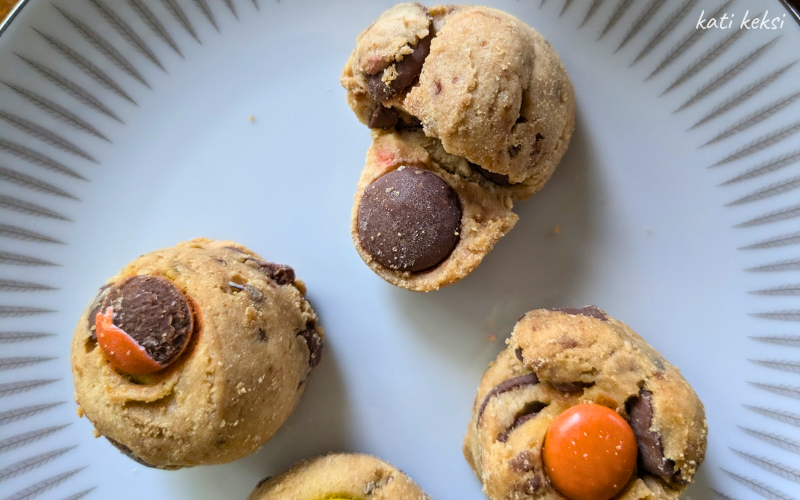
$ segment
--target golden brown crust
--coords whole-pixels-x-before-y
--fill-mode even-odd
[[[367,153],[366,165],[359,180],[351,217],[351,233],[356,250],[373,271],[389,283],[414,291],[432,291],[455,282],[468,275],[501,238],[513,227],[518,217],[511,212],[511,199],[493,192],[450,171],[444,167],[444,159],[440,158],[441,163],[434,161],[424,146],[432,141],[417,131],[391,132],[375,131],[373,135],[373,143]],[[425,169],[434,172],[452,187],[458,195],[462,210],[460,239],[450,256],[433,268],[419,272],[398,271],[382,265],[375,261],[361,243],[358,231],[358,211],[364,190],[375,180],[386,173],[405,166]]]
[[[261,259],[255,253],[236,243],[199,238],[144,255],[126,266],[109,283],[137,274],[159,275],[169,279],[192,301],[197,327],[191,344],[180,358],[164,372],[133,378],[112,369],[91,335],[88,319],[91,307],[84,312],[75,330],[71,356],[77,404],[99,433],[130,449],[133,455],[150,465],[165,468],[175,468],[232,461],[258,449],[272,436],[294,410],[303,392],[310,370],[310,351],[303,337],[296,334],[318,319],[301,292],[302,283],[279,285],[262,271],[254,261]],[[230,282],[252,288],[232,288]]]
[[[247,500],[320,500],[332,498],[383,500],[429,500],[428,496],[406,475],[392,466],[372,456],[357,454],[332,454],[301,462],[278,476],[266,480],[258,485]]]
[[[651,392],[654,410],[652,429],[660,437],[664,458],[674,461],[674,467],[680,471],[679,478],[668,482],[640,469],[616,500],[644,499],[659,500],[677,499],[691,481],[705,454],[707,430],[703,405],[680,373],[628,326],[593,308],[590,315],[577,311],[537,310],[529,312],[517,323],[505,349],[489,367],[480,382],[464,444],[464,454],[480,479],[490,499],[563,499],[548,482],[539,450],[551,421],[569,407],[582,403],[595,403],[610,407],[629,419],[627,404],[637,399],[643,391]],[[534,376],[539,382],[520,386],[506,392],[491,391],[516,376]],[[534,417],[515,427],[514,423],[520,414],[530,410],[533,401],[544,405]]]

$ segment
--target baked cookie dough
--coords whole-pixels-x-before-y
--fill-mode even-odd
[[[570,80],[557,55],[548,42],[533,29],[515,17],[497,10],[478,6],[439,6],[428,9],[418,3],[404,3],[387,10],[357,38],[356,46],[343,71],[340,81],[347,92],[348,103],[360,120],[372,128],[397,129],[421,126],[427,136],[438,139],[447,153],[465,158],[491,181],[506,188],[516,199],[525,199],[542,188],[565,153],[574,127],[575,103]]]
[[[346,90],[348,103],[360,120],[372,129],[373,141],[358,188],[353,209],[353,236],[358,253],[379,276],[398,286],[417,291],[431,291],[455,282],[468,275],[517,220],[512,211],[513,200],[525,199],[542,188],[565,153],[574,127],[575,104],[571,83],[554,50],[536,31],[507,13],[479,6],[441,6],[428,9],[418,3],[404,3],[387,10],[357,38],[356,46],[343,71],[340,81]]]
[[[271,438],[297,406],[312,369],[319,363],[322,350],[322,331],[317,324],[317,316],[304,297],[305,287],[289,266],[267,262],[246,247],[232,242],[199,238],[141,256],[121,270],[104,285],[81,316],[73,336],[71,360],[79,415],[85,415],[100,434],[122,451],[144,465],[166,469],[230,462],[255,451]]]
[[[624,323],[615,320],[593,305],[579,309],[534,310],[522,317],[515,327],[505,349],[489,367],[480,382],[464,444],[465,457],[483,483],[485,493],[492,500],[591,498],[595,500],[678,499],[692,480],[705,455],[707,432],[704,407],[688,383],[675,368]],[[590,474],[575,474],[583,465],[580,460],[586,460],[587,467],[602,468],[629,466],[627,479],[604,485],[592,485]],[[582,420],[571,418],[572,428],[569,417],[585,410],[601,415],[606,423],[600,432],[580,432]],[[624,456],[632,442],[624,439],[607,439],[625,432],[614,419],[627,425],[635,438],[632,459]],[[568,456],[585,446],[595,451],[610,443],[612,447],[602,450]],[[574,468],[564,481],[564,463]],[[573,433],[572,441],[564,439],[564,429]],[[596,486],[590,496],[579,495]]]
[[[247,499],[249,500],[429,500],[428,496],[404,473],[390,465],[374,457],[360,454],[332,454],[301,462],[278,476],[262,480]]]
[[[493,247],[514,225],[518,218],[511,210],[512,201],[508,195],[498,191],[462,158],[447,154],[438,141],[426,136],[418,130],[377,132],[367,154],[366,166],[359,181],[351,218],[351,234],[358,253],[374,272],[390,283],[413,291],[431,291],[455,282],[469,274]]]

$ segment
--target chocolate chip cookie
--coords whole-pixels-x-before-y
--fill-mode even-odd
[[[291,267],[268,262],[238,243],[199,238],[141,256],[126,266],[100,290],[80,318],[73,338],[71,359],[79,414],[87,416],[100,434],[127,455],[145,465],[167,469],[228,462],[254,452],[269,440],[294,410],[304,390],[311,371],[319,363],[322,350],[322,332],[316,315],[304,297],[305,287]]]
[[[301,462],[278,476],[263,480],[249,496],[248,500],[382,500],[429,500],[428,496],[405,474],[392,466],[374,457],[360,454],[332,454]]]
[[[348,103],[361,121],[374,129],[398,129],[421,126],[427,136],[438,139],[446,153],[464,158],[486,173],[486,177],[518,199],[525,199],[542,188],[566,151],[574,125],[575,103],[570,80],[556,53],[545,39],[519,19],[498,10],[477,6],[439,6],[428,9],[418,3],[403,3],[386,11],[356,39],[356,47],[343,70],[341,82],[347,92]]]
[[[666,360],[631,329],[594,306],[577,309],[532,310],[517,323],[505,349],[490,366],[480,382],[464,444],[464,455],[482,482],[487,495],[491,500],[541,498],[547,499],[584,498],[588,489],[596,499],[677,499],[692,480],[705,455],[707,430],[703,405],[686,380]],[[592,470],[605,468],[620,478],[606,484],[592,481]]]
[[[367,154],[366,166],[359,181],[351,219],[351,234],[358,253],[374,272],[392,284],[414,291],[431,291],[455,282],[469,274],[492,248],[516,223],[517,217],[511,210],[512,201],[508,195],[498,191],[463,158],[447,154],[436,139],[428,137],[419,130],[377,132]]]
[[[526,199],[544,186],[567,149],[574,124],[574,98],[570,81],[554,50],[537,32],[511,15],[485,7],[443,6],[428,9],[417,3],[403,3],[388,10],[360,35],[341,76],[349,104],[360,120],[373,129],[373,139],[353,209],[353,235],[356,248],[370,267],[387,281],[410,290],[429,291],[451,284],[469,274],[518,219],[511,211],[514,200]]]

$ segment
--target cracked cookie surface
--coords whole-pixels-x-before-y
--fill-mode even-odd
[[[626,325],[610,317],[600,309],[591,306],[578,309],[535,310],[528,313],[517,323],[505,349],[489,367],[480,382],[464,444],[465,457],[482,482],[489,499],[564,499],[547,478],[542,456],[542,444],[551,422],[564,411],[582,403],[593,403],[613,409],[629,423],[638,443],[638,466],[628,483],[615,498],[627,500],[642,499],[677,499],[692,480],[705,455],[707,430],[703,405],[688,383],[673,366]]]
[[[97,432],[126,454],[145,465],[168,469],[228,462],[254,452],[268,441],[294,410],[304,390],[312,368],[319,362],[322,346],[322,331],[317,325],[317,316],[304,297],[305,287],[290,267],[265,261],[249,249],[237,243],[200,238],[146,254],[133,261],[108,281],[81,316],[73,336],[71,360],[79,412],[91,421]],[[188,345],[173,362],[158,372],[143,374],[126,373],[113,364],[98,344],[104,341],[95,319],[102,306],[125,304],[131,287],[115,287],[120,283],[128,283],[135,278],[152,279],[171,284],[191,305],[193,331]],[[136,321],[141,312],[169,311],[175,299],[159,309],[143,303],[165,296],[154,292],[143,298],[137,295],[127,310],[128,318],[114,314],[115,328],[146,329],[165,321]],[[147,342],[163,337],[149,332]]]
[[[359,454],[331,454],[298,463],[278,476],[263,480],[249,496],[247,500],[322,500],[326,499],[349,500],[430,500],[428,496],[404,473],[392,466],[372,456]]]
[[[555,51],[537,32],[518,19],[498,10],[477,6],[440,6],[427,9],[419,4],[401,4],[388,10],[358,37],[356,47],[344,69],[341,81],[348,93],[348,103],[362,122],[374,128],[402,128],[421,124],[426,135],[439,139],[449,154],[463,157],[488,172],[491,180],[515,186],[513,197],[523,200],[542,188],[566,151],[574,125],[575,103],[571,83]]]

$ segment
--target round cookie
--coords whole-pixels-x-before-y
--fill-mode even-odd
[[[79,415],[85,415],[94,425],[97,437],[102,435],[123,452],[144,465],[167,469],[228,462],[252,453],[268,441],[296,408],[311,371],[319,363],[322,350],[322,331],[317,325],[317,316],[304,298],[305,287],[290,267],[263,261],[258,255],[237,243],[199,238],[141,256],[121,270],[104,285],[81,316],[74,333],[71,358]],[[143,363],[151,368],[139,371]]]
[[[372,456],[359,454],[331,454],[298,463],[278,476],[265,479],[255,488],[247,500],[320,500],[324,499],[341,500],[429,500],[428,496],[407,476],[403,472]]]
[[[513,186],[510,192],[516,199],[525,199],[543,187],[566,151],[574,126],[575,104],[571,83],[555,51],[537,32],[518,19],[501,11],[478,6],[441,6],[428,9],[418,4],[401,4],[388,10],[360,35],[340,79],[347,92],[348,103],[362,122],[373,128],[404,128],[421,124],[426,135],[439,139],[446,153],[465,158],[487,174],[487,178],[500,186]]]
[[[431,291],[458,281],[470,273],[493,247],[516,223],[518,217],[511,211],[512,203],[510,196],[496,189],[463,159],[449,155],[443,151],[436,140],[425,136],[418,128],[401,131],[373,131],[373,143],[367,153],[366,165],[359,181],[351,218],[351,234],[358,253],[376,274],[390,283],[413,291]]]
[[[692,480],[705,455],[707,432],[704,407],[688,383],[675,368],[625,324],[615,320],[595,306],[531,311],[519,320],[505,348],[486,371],[479,386],[464,444],[465,457],[482,482],[489,499],[564,499],[547,473],[542,451],[545,438],[552,423],[566,411],[587,404],[600,405],[611,409],[626,420],[638,442],[638,466],[615,500],[678,499]]]

